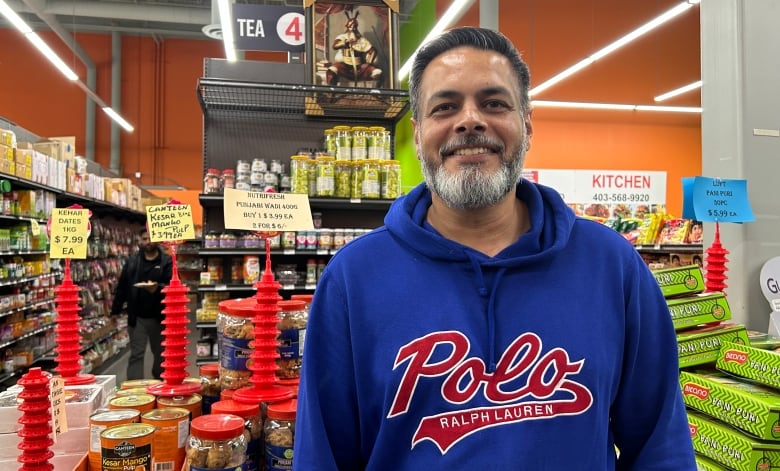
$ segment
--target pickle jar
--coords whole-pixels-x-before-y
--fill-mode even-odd
[[[380,171],[379,160],[366,160],[363,164],[363,179],[361,187],[361,198],[376,199],[380,197]]]
[[[337,147],[335,135],[335,130],[331,128],[324,130],[324,149],[329,155],[336,156],[337,152]]]
[[[308,194],[309,189],[308,172],[308,161],[310,160],[308,155],[300,154],[291,156],[290,166],[291,172],[290,178],[291,180],[291,192],[298,194]]]
[[[308,318],[305,301],[300,300],[281,300],[277,305],[280,310],[278,316],[279,344],[278,349],[279,357],[277,361],[278,369],[275,373],[281,382],[294,380],[298,380],[303,359],[304,340],[306,332]]]
[[[255,297],[240,299],[232,299],[221,301],[218,305],[217,326],[217,336],[220,354],[219,369],[220,385],[221,389],[237,389],[249,385],[249,378],[251,374],[246,365],[251,353],[250,343],[254,338],[254,332],[252,319],[256,313],[257,306]]]
[[[333,156],[323,155],[316,158],[316,196],[321,197],[330,197],[334,196],[335,188],[334,173],[335,175],[335,160]]]
[[[247,443],[246,462],[241,470],[246,471],[262,471],[264,445],[262,435],[264,422],[262,417],[260,404],[253,404],[243,403],[233,400],[221,400],[214,403],[212,407],[212,413],[217,414],[229,414],[241,417],[244,421],[244,435]]]
[[[343,160],[335,160],[334,191],[334,196],[338,198],[351,198],[351,188],[350,184],[351,174],[351,161]]]
[[[392,146],[392,138],[389,130],[385,129],[383,133],[384,159],[393,159]]]
[[[286,401],[269,404],[267,408],[267,415],[264,424],[265,457],[266,471],[288,471],[292,469],[293,461],[293,454],[297,400],[293,399]]]
[[[364,126],[354,126],[351,128],[352,138],[352,145],[351,156],[352,160],[362,160],[367,158],[367,140],[368,128]]]
[[[401,173],[400,162],[396,160],[387,160],[382,161],[381,182],[381,198],[388,199],[395,199],[399,197],[401,193]]]
[[[368,128],[367,139],[367,159],[384,159],[384,127],[380,126],[373,126]]]
[[[186,457],[187,469],[200,471],[209,470],[243,469],[246,461],[247,441],[246,442],[244,419],[233,414],[210,414],[200,416],[192,420],[190,426],[190,433],[186,445]]]
[[[333,128],[334,132],[334,138],[336,145],[336,151],[333,155],[335,158],[343,160],[352,160],[352,141],[351,130],[349,126],[336,126]]]
[[[352,164],[351,181],[351,198],[360,199],[362,194],[363,173],[363,169],[365,161],[353,161]]]
[[[199,367],[199,372],[202,389],[202,410],[203,414],[210,414],[212,404],[218,401],[220,396],[219,373],[219,363],[207,363],[209,364],[204,364]]]

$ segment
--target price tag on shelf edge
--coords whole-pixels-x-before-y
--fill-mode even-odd
[[[225,189],[223,202],[224,208],[224,225],[226,229],[236,229],[257,232],[261,231],[265,232],[310,230],[314,228],[307,194],[274,193],[270,192],[253,192],[231,189]]]
[[[683,217],[708,222],[727,222],[738,223],[751,222],[755,220],[749,201],[747,193],[747,181],[742,179],[723,179],[698,176],[696,177],[683,179]]]
[[[50,381],[50,401],[52,424],[53,440],[56,444],[58,436],[68,431],[66,411],[65,403],[66,399],[64,387],[65,387],[64,378],[57,376],[53,376]]]
[[[51,221],[50,242],[50,256],[54,259],[61,259],[65,258],[74,259],[85,259],[87,255],[87,246],[89,219],[89,209],[55,208],[52,211]]]
[[[190,240],[195,238],[194,227],[191,206],[188,204],[166,204],[162,205],[146,206],[147,218],[147,225],[151,242],[172,242],[177,241]]]

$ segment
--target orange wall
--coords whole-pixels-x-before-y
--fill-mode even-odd
[[[148,37],[124,36],[122,42],[122,113],[137,129],[132,133],[121,132],[121,174],[142,185],[180,185],[197,192],[202,186],[202,116],[195,90],[206,57],[223,57],[222,45],[216,41],[167,39],[158,44]],[[701,174],[700,117],[663,114],[650,116],[633,113],[566,111],[539,108],[534,113],[535,132],[527,165],[536,168],[565,168],[667,171],[667,205],[674,215],[681,212],[680,177]],[[529,62],[534,84],[543,81],[612,38],[604,38],[599,22],[617,24],[626,31],[653,16],[643,9],[663,10],[677,0],[630,1],[630,9],[618,7],[627,0],[603,0],[592,2],[518,0],[501,4],[500,28],[513,40]],[[78,153],[84,154],[85,94],[56,71],[16,30],[0,29],[0,111],[0,115],[41,136],[76,135]],[[637,42],[641,52],[654,51],[664,59],[641,62],[645,56],[630,51],[617,53],[620,62],[597,63],[599,74],[584,73],[552,88],[542,99],[619,102],[634,102],[638,90],[668,90],[675,87],[667,84],[665,70],[692,68],[698,78],[698,57],[684,54],[674,45],[698,35],[698,14],[685,17],[666,28],[664,34]],[[78,33],[76,39],[97,65],[97,93],[109,104],[111,100],[111,35]],[[99,109],[96,113],[96,161],[107,168],[110,160],[110,121]],[[53,34],[42,32],[42,36],[84,78],[84,66]],[[250,53],[247,59],[284,61],[287,55],[276,53]],[[479,24],[478,2],[474,3],[460,24]],[[561,14],[563,4],[583,9]],[[580,95],[584,88],[594,91],[589,97]],[[438,0],[438,11],[450,1]],[[140,181],[132,176],[137,170],[143,175]],[[560,26],[571,34],[561,35]],[[617,77],[613,82],[604,77]]]

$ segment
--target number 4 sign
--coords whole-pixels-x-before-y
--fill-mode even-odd
[[[294,52],[303,52],[305,39],[305,18],[301,7],[291,7],[270,5],[235,3],[233,7],[233,25],[236,49],[245,50],[286,51]]]

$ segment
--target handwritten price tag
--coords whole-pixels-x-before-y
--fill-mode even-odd
[[[690,179],[684,179],[683,183],[684,197],[684,204],[683,217],[709,222],[730,222],[734,223],[753,222],[755,218],[749,203],[747,192],[747,180],[711,178],[701,176]]]
[[[87,254],[87,248],[89,213],[88,209],[54,208],[51,215],[50,254],[51,258],[60,259],[66,258],[73,259],[85,259]]]
[[[151,242],[160,242],[190,240],[195,238],[191,206],[187,204],[166,204],[166,205],[146,206],[148,228]]]
[[[254,231],[285,231],[308,230],[314,229],[307,194],[296,194],[261,192],[250,192],[232,189],[224,189],[224,224],[226,229],[238,229]]]
[[[50,395],[52,422],[53,439],[56,444],[58,436],[68,431],[67,422],[65,402],[65,386],[64,379],[59,376],[54,376],[50,381]]]

